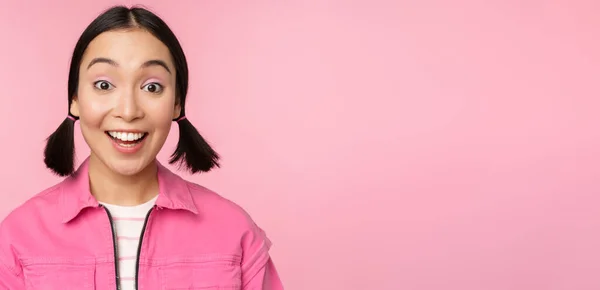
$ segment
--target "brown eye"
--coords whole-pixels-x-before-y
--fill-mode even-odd
[[[97,89],[104,90],[108,90],[112,88],[112,86],[109,82],[105,81],[98,81],[94,83],[94,85]]]
[[[149,83],[143,87],[144,90],[153,93],[159,93],[162,91],[162,87],[160,84],[156,83]]]

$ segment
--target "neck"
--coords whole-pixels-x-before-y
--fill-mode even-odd
[[[126,206],[131,206],[141,204],[155,197],[158,193],[157,166],[154,161],[142,171],[133,175],[122,175],[113,171],[109,168],[100,160],[92,154],[89,161],[89,170],[90,190],[93,196],[100,202],[117,205]]]

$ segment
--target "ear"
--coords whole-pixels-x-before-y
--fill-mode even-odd
[[[70,107],[70,114],[76,117],[79,117],[80,114],[78,101],[76,97],[72,100]]]
[[[173,118],[171,119],[176,119],[180,117],[181,113],[181,106],[179,101],[176,101],[174,108],[173,114]]]

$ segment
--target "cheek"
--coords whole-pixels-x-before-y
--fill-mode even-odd
[[[81,97],[79,102],[80,122],[86,127],[90,129],[99,128],[102,124],[103,120],[107,114],[110,110],[109,106],[92,100],[85,97]]]
[[[169,133],[172,123],[173,112],[172,107],[174,106],[174,102],[170,102],[166,101],[168,102],[163,102],[159,105],[148,106],[146,112],[146,117],[151,123],[152,121],[152,126],[157,134],[163,135],[167,135]]]
[[[144,112],[145,118],[150,118],[153,122],[162,123],[168,122],[172,120],[173,112],[175,105],[175,98],[173,94],[169,89],[164,94],[160,96],[146,95],[140,95],[138,99],[138,104]]]

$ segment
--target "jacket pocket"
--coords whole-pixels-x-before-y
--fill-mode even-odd
[[[95,289],[95,264],[85,265],[57,264],[34,264],[30,265],[24,266],[24,273],[26,289],[31,290],[91,290]]]
[[[232,256],[213,255],[209,257],[202,257],[179,259],[172,259],[159,267],[159,277],[162,290],[199,289],[204,290],[241,290],[241,268],[238,257]]]

